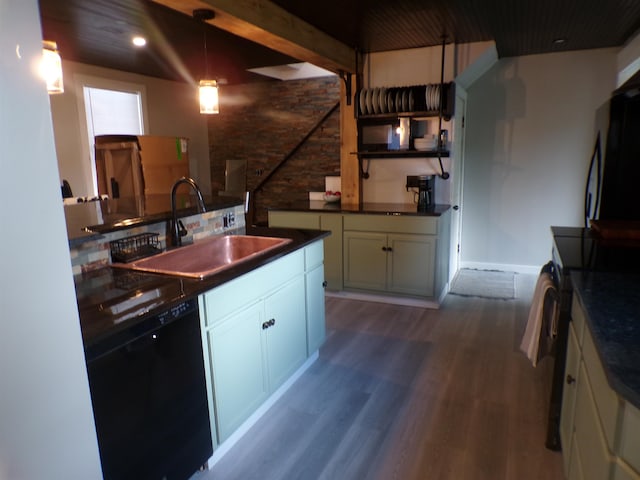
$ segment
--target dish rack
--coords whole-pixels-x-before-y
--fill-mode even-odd
[[[159,241],[159,234],[155,233],[143,233],[109,242],[112,261],[114,262],[125,263],[140,259],[162,252],[162,248]]]

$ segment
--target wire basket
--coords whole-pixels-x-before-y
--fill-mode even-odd
[[[162,252],[162,249],[159,240],[159,234],[155,233],[144,233],[109,242],[112,261],[115,262],[126,263]]]

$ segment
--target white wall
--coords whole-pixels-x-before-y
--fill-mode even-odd
[[[67,179],[71,185],[75,196],[91,195],[91,168],[89,159],[85,157],[81,146],[83,129],[80,124],[78,97],[82,89],[81,76],[90,76],[117,82],[123,82],[144,85],[147,98],[147,124],[149,129],[145,134],[188,137],[190,141],[190,169],[192,175],[205,194],[211,193],[211,186],[208,137],[206,116],[199,113],[196,87],[185,83],[175,82],[62,60],[63,66],[65,93],[51,97],[51,107],[53,118],[56,148],[60,171],[60,179]]]
[[[373,53],[365,56],[364,73],[364,87],[385,87],[419,85],[430,83],[439,83],[441,78],[442,47],[426,47],[413,49]],[[362,192],[364,203],[410,203],[414,201],[414,193],[406,191],[406,175],[439,175],[442,171],[437,158],[377,158],[364,161],[364,168],[368,170],[370,177],[363,180]],[[479,42],[470,44],[450,44],[445,47],[444,81],[449,82],[471,65],[488,50],[493,48],[493,42]],[[450,203],[453,177],[446,180],[436,177],[435,198],[437,203]],[[452,123],[444,121],[441,127],[449,131],[449,140],[452,146],[456,135]],[[427,133],[438,133],[438,119],[434,118],[429,123]],[[451,158],[442,158],[443,167],[446,172],[451,172]]]
[[[4,0],[0,5],[0,142],[3,146],[0,158],[0,222],[2,229],[0,244],[0,270],[2,274],[0,293],[0,480],[26,479],[101,479],[101,471],[92,413],[62,205],[49,102],[44,84],[36,75],[36,62],[41,56],[41,36],[37,0]]]
[[[551,240],[549,227],[553,225],[580,226],[582,222],[582,209],[586,174],[595,139],[594,132],[595,110],[606,101],[616,85],[616,49],[602,49],[567,53],[559,53],[502,59],[468,89],[465,173],[461,258],[462,266],[491,267],[502,266],[528,266],[533,272],[550,259]]]

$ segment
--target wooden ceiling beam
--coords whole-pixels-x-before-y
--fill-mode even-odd
[[[215,18],[206,22],[216,27],[270,48],[279,52],[337,73],[345,72],[356,73],[356,51],[268,0],[152,0],[157,3],[191,16],[195,9],[209,8],[215,12]]]

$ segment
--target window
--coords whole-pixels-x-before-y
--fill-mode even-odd
[[[145,133],[146,122],[144,113],[145,97],[145,90],[143,85],[128,84],[102,79],[85,77],[78,80],[78,84],[82,86],[82,103],[84,104],[80,125],[86,126],[86,133],[82,142],[85,153],[85,157],[90,159],[91,182],[93,194],[97,196],[97,176],[95,166],[95,152],[94,139],[96,135],[114,134],[131,135],[141,135]]]

